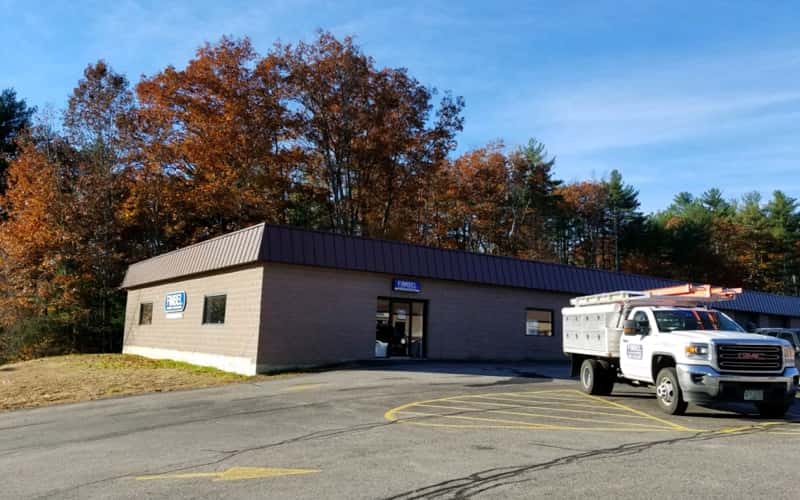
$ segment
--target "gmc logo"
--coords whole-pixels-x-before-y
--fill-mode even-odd
[[[742,353],[738,353],[738,359],[743,360],[760,360],[762,357],[760,353],[754,352],[740,352]]]

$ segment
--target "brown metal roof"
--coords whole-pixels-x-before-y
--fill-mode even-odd
[[[550,291],[574,295],[583,295],[616,290],[641,290],[671,285],[679,282],[660,278],[583,268],[573,266],[435,248],[394,241],[370,239],[290,227],[260,224],[131,265],[121,287],[128,288],[179,277],[257,262],[271,262],[373,272],[394,275],[447,280]],[[734,300],[723,305],[724,309],[787,316],[800,317],[800,298],[748,291]]]
[[[121,288],[132,288],[155,282],[172,280],[180,277],[203,273],[258,262],[265,225],[259,224],[198,243],[133,264],[127,269]]]

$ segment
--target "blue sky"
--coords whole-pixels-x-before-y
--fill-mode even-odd
[[[262,53],[276,40],[289,42],[312,38],[317,28],[356,36],[358,43],[383,66],[403,66],[425,84],[462,95],[466,99],[465,128],[459,139],[459,152],[501,139],[510,147],[537,137],[557,158],[556,175],[567,181],[605,177],[615,167],[640,190],[643,208],[649,212],[665,207],[679,190],[697,193],[716,185],[730,198],[756,189],[768,197],[775,188],[800,198],[800,5],[796,2],[701,1],[471,2],[404,1],[395,3],[336,1],[158,1],[74,2],[0,0],[4,42],[0,48],[0,88],[12,87],[33,106],[62,108],[86,64],[102,57],[135,82],[141,74],[151,75],[169,64],[182,67],[202,42],[217,40],[221,35],[249,36]]]

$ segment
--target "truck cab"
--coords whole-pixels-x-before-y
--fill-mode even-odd
[[[726,290],[709,286],[700,294],[688,284],[686,290],[677,294],[673,286],[668,295],[650,292],[617,292],[573,299],[573,307],[564,309],[564,352],[570,356],[580,376],[583,390],[593,394],[609,394],[615,382],[655,386],[659,407],[669,414],[682,414],[689,403],[706,404],[717,402],[753,402],[763,416],[782,416],[793,402],[798,382],[794,348],[784,340],[746,333],[742,327],[722,312],[708,308],[707,302],[726,299],[730,294],[712,294],[710,290]]]

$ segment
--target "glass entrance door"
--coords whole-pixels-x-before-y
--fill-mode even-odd
[[[376,342],[375,353],[376,357],[405,357],[422,358],[425,354],[425,338],[424,334],[425,324],[425,303],[421,301],[416,301],[401,299],[378,299],[378,305],[376,317]]]
[[[411,321],[410,308],[410,302],[399,302],[393,301],[391,304],[391,317],[390,321],[393,329],[393,337],[389,347],[389,356],[408,356],[409,338],[410,325]]]

